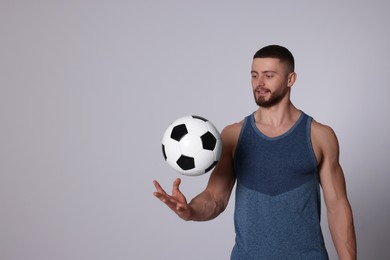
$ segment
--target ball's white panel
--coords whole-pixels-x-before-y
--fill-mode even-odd
[[[216,147],[215,148],[213,152],[214,152],[216,162],[217,160],[218,162],[221,156],[222,150],[222,141],[221,139],[217,139]]]
[[[167,157],[167,161],[170,161],[175,162],[181,155],[181,151],[179,142],[169,138],[167,138],[163,144],[164,144],[165,153]]]
[[[189,133],[192,134],[200,136],[207,132],[208,130],[208,125],[205,121],[191,117],[185,124]]]
[[[181,174],[188,176],[198,176],[203,174],[206,172],[202,169],[199,169],[195,168],[190,170],[184,171],[182,171]]]
[[[180,141],[180,148],[183,155],[194,157],[202,150],[202,145],[200,137],[198,135],[188,134],[187,135],[183,137]]]
[[[195,168],[204,170],[211,166],[215,160],[215,156],[213,151],[206,150],[202,150],[195,158]]]
[[[220,134],[216,127],[209,121],[206,122],[206,123],[210,132],[218,139],[222,138],[220,136]]]

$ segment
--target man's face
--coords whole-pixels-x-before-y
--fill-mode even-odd
[[[288,73],[285,64],[281,63],[279,59],[269,58],[256,58],[253,60],[251,74],[253,91],[255,100],[257,104],[262,107],[270,107],[275,105],[285,98],[289,98],[287,95],[291,86],[293,85],[295,77],[295,73]]]

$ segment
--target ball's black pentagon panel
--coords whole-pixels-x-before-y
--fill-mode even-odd
[[[214,150],[215,146],[216,146],[217,140],[214,135],[210,132],[208,132],[201,136],[201,137],[203,148],[207,150]]]
[[[187,128],[186,128],[185,124],[181,124],[176,126],[172,129],[171,136],[171,138],[177,141],[180,141],[188,132]]]
[[[185,170],[189,170],[195,168],[195,162],[194,158],[183,155],[182,154],[178,160],[177,159],[177,164],[181,169]]]

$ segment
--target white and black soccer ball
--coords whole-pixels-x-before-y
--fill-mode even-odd
[[[222,152],[222,143],[220,134],[214,125],[205,118],[197,116],[186,116],[176,120],[167,127],[162,139],[162,150],[164,158],[169,165],[176,171],[184,175],[195,176],[204,174],[213,169],[219,160]]]

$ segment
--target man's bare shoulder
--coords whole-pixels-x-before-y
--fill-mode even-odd
[[[243,125],[244,120],[242,120],[242,121],[230,124],[230,125],[225,126],[225,127],[222,131],[222,136],[229,137],[231,138],[236,136],[239,135],[240,132]]]
[[[327,125],[321,123],[313,119],[312,122],[312,133],[313,137],[316,137],[322,139],[322,140],[330,138],[334,138],[336,137],[335,133],[331,127]]]
[[[311,134],[312,142],[315,151],[320,152],[315,154],[322,156],[322,155],[331,154],[337,155],[338,153],[339,146],[338,142],[337,137],[333,129],[329,126],[318,122],[314,120],[312,120]]]
[[[223,143],[227,146],[229,146],[234,150],[235,147],[238,141],[239,136],[241,131],[242,125],[243,127],[244,120],[242,120],[242,121],[228,125],[222,130],[221,135]]]
[[[223,129],[229,131],[234,131],[241,130],[242,126],[244,122],[244,120],[242,120],[239,122],[233,123],[229,125],[228,125]]]

